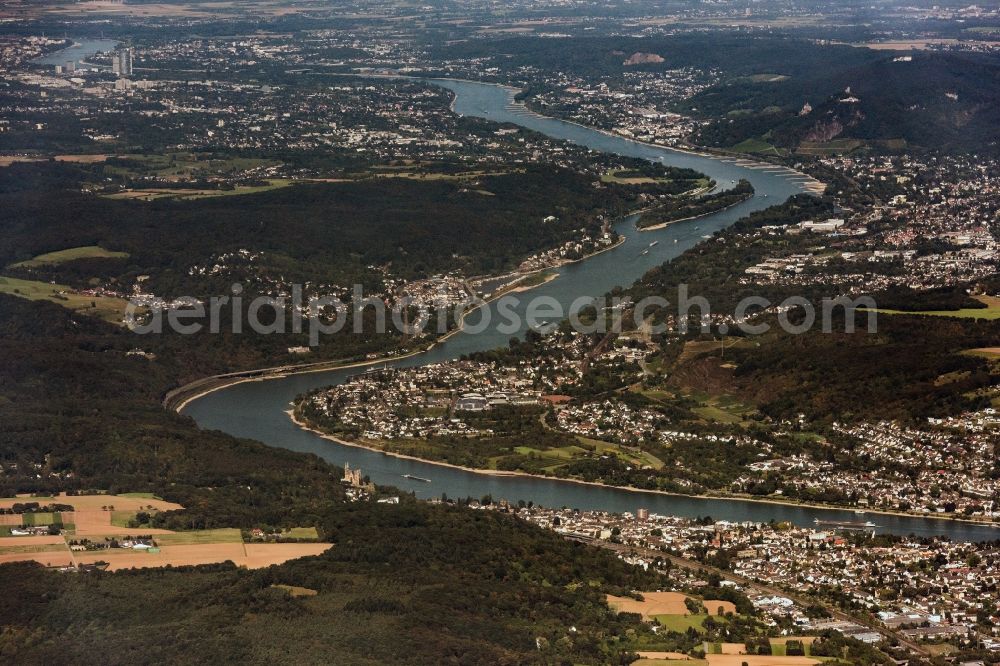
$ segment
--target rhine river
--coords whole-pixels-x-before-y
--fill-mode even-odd
[[[42,65],[64,65],[68,62],[73,62],[75,67],[86,67],[87,59],[98,53],[112,51],[118,46],[118,41],[107,39],[80,39],[68,47],[35,59],[34,63]]]
[[[296,451],[313,453],[335,464],[361,468],[375,483],[396,486],[421,498],[481,496],[529,501],[546,506],[624,512],[644,507],[655,513],[736,521],[788,521],[801,526],[813,525],[814,519],[840,521],[870,520],[876,524],[876,531],[902,534],[945,535],[957,540],[977,541],[1000,538],[1000,530],[985,526],[946,520],[876,514],[856,515],[852,511],[813,508],[729,499],[709,499],[636,491],[525,476],[495,476],[390,456],[379,452],[338,444],[296,427],[286,415],[290,403],[299,393],[338,383],[360,370],[356,368],[293,375],[232,385],[191,401],[182,411],[201,426]],[[643,144],[570,123],[533,114],[513,102],[513,90],[489,84],[450,80],[436,82],[455,93],[454,112],[518,125],[599,151],[647,159],[706,173],[724,188],[744,177],[754,185],[755,197],[720,213],[649,232],[636,231],[633,217],[621,221],[617,229],[627,240],[614,249],[557,270],[558,277],[522,295],[516,311],[523,315],[527,298],[550,296],[566,307],[581,296],[601,296],[617,285],[628,286],[650,269],[671,259],[700,242],[703,237],[726,227],[747,214],[784,201],[789,196],[806,191],[809,179],[790,170],[711,156],[696,155]],[[398,366],[413,366],[449,360],[467,353],[504,346],[509,336],[490,329],[479,334],[459,333],[424,354],[389,363]],[[429,483],[403,478],[406,474],[429,479]],[[467,323],[474,325],[479,317],[473,312]]]

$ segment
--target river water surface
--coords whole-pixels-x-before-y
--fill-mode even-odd
[[[72,45],[36,59],[32,62],[42,65],[64,65],[68,62],[73,62],[76,67],[85,67],[87,59],[98,53],[113,51],[118,45],[118,41],[107,39],[78,39]]]
[[[272,446],[313,453],[333,463],[360,467],[375,483],[399,487],[423,498],[480,496],[530,501],[546,506],[622,512],[644,507],[655,513],[736,521],[787,521],[804,526],[820,520],[876,522],[877,531],[901,534],[940,535],[970,541],[1000,538],[1000,531],[987,526],[926,518],[873,514],[859,516],[850,511],[790,506],[741,500],[709,499],[634,491],[548,479],[517,476],[493,476],[391,456],[360,448],[341,445],[294,426],[285,412],[299,393],[345,381],[345,377],[360,371],[355,369],[294,375],[233,385],[191,401],[182,411],[205,429],[217,429],[239,437],[253,438]],[[790,170],[686,153],[642,144],[562,121],[533,114],[513,102],[513,90],[489,84],[450,80],[436,82],[455,93],[454,110],[460,114],[515,124],[600,151],[647,159],[703,172],[725,187],[744,177],[755,186],[754,197],[720,213],[649,232],[636,231],[633,217],[622,221],[617,229],[627,240],[614,249],[557,270],[558,277],[522,295],[521,315],[528,297],[551,296],[566,307],[580,296],[601,296],[618,285],[628,286],[651,268],[660,265],[700,242],[704,236],[726,227],[747,214],[781,202],[790,196],[805,191],[809,179]],[[506,344],[509,336],[490,330],[478,334],[458,333],[426,353],[393,363],[405,367],[450,360],[471,352],[490,349]],[[430,479],[430,483],[407,479],[404,474]]]

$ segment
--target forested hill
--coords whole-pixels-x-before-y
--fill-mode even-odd
[[[0,653],[9,664],[74,664],[145,663],[153,654],[157,662],[192,664],[433,664],[626,664],[633,660],[626,651],[626,639],[651,633],[636,615],[612,613],[604,602],[604,593],[621,593],[665,583],[659,577],[615,559],[609,552],[573,543],[507,515],[406,502],[399,505],[343,505],[329,514],[325,523],[337,543],[325,554],[251,572],[226,565],[142,570],[112,574],[60,574],[27,564],[0,566],[0,612],[6,628],[0,638]],[[278,584],[318,592],[313,596],[293,597]]]
[[[848,138],[894,146],[904,142],[913,146],[959,152],[969,150],[996,150],[1000,132],[1000,58],[978,54],[878,52],[878,58],[849,67],[834,68],[807,76],[769,83],[757,83],[737,79],[706,90],[686,101],[680,109],[718,120],[703,131],[698,139],[707,144],[726,147],[751,139],[765,139],[781,147],[793,148]]]
[[[488,41],[455,43],[441,48],[439,54],[454,57],[491,56],[513,68],[529,66],[581,76],[616,76],[628,71],[662,71],[684,67],[720,70],[732,76],[746,76],[763,72],[783,72],[790,77],[814,77],[824,70],[830,71],[832,61],[836,69],[849,69],[884,58],[885,54],[844,45],[831,45],[822,49],[814,41],[777,35],[753,36],[731,33],[689,33],[668,36],[646,37],[579,37],[569,40],[540,39],[531,37],[509,37]],[[654,53],[665,59],[662,63],[650,62],[627,66],[622,54]]]
[[[773,34],[766,36],[708,33],[645,38],[627,37],[602,37],[550,40],[521,37],[457,44],[442,49],[442,55],[492,57],[502,68],[533,67],[588,77],[602,77],[621,84],[626,72],[690,68],[721,73],[720,83],[676,105],[675,110],[712,121],[694,140],[707,145],[729,148],[749,139],[763,140],[783,148],[847,138],[869,141],[901,141],[921,147],[960,151],[996,149],[1000,132],[1000,56],[974,53],[902,52],[882,51]],[[659,55],[664,61],[625,65],[623,54],[644,53]],[[807,101],[814,110],[800,116]]]
[[[89,273],[100,278],[151,275],[146,287],[160,295],[218,293],[218,285],[206,285],[206,278],[190,276],[191,265],[211,265],[213,257],[243,249],[264,254],[262,261],[289,281],[328,281],[350,285],[370,272],[370,266],[385,266],[396,276],[410,280],[456,269],[471,276],[513,268],[528,255],[578,237],[580,228],[598,224],[597,216],[623,202],[622,191],[593,187],[591,178],[567,170],[531,167],[464,179],[375,178],[354,182],[304,183],[261,193],[186,200],[124,201],[81,193],[82,177],[70,168],[47,164],[15,164],[0,175],[0,267],[64,248],[95,245],[129,253],[128,259],[102,264],[112,275]],[[74,265],[65,265],[45,279],[72,280]]]
[[[158,395],[188,361],[164,352],[155,362],[125,354],[135,337],[101,321],[49,304],[0,295],[0,497],[17,493],[92,490],[152,492],[187,508],[157,515],[155,525],[172,529],[261,526],[314,526],[334,547],[323,555],[251,572],[228,565],[111,573],[60,574],[30,563],[0,565],[1,661],[20,664],[145,662],[152,658],[165,663],[278,663],[425,664],[626,663],[624,633],[649,632],[635,616],[614,616],[602,595],[664,586],[659,576],[625,564],[605,551],[582,546],[505,515],[417,503],[404,497],[399,505],[345,502],[340,470],[311,455],[296,453],[197,429],[191,420],[162,410]],[[294,585],[318,592],[299,599],[273,584]]]

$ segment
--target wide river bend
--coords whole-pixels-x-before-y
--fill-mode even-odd
[[[294,375],[232,385],[190,401],[182,410],[203,428],[220,430],[239,437],[252,438],[272,446],[313,453],[333,463],[359,467],[376,482],[414,492],[417,497],[480,497],[488,494],[497,499],[533,501],[544,506],[625,512],[644,507],[655,513],[693,517],[704,516],[733,521],[786,521],[805,526],[815,521],[874,521],[879,532],[948,536],[957,540],[974,541],[1000,538],[1000,531],[988,526],[947,520],[869,513],[862,517],[845,510],[825,509],[730,499],[709,499],[636,491],[525,476],[494,476],[392,456],[365,449],[338,444],[296,427],[286,414],[290,402],[300,393],[341,382],[357,368]],[[601,296],[617,285],[630,285],[649,269],[666,262],[746,214],[780,202],[812,185],[810,178],[784,168],[728,158],[687,153],[644,144],[529,112],[513,99],[514,91],[500,86],[464,81],[440,80],[435,82],[455,93],[454,112],[514,124],[600,151],[647,159],[703,172],[725,187],[744,177],[756,188],[753,198],[717,214],[650,232],[636,231],[633,218],[622,220],[617,229],[627,240],[614,249],[557,270],[558,277],[528,292],[527,296],[552,296],[566,307],[580,296]],[[505,345],[508,337],[491,330],[477,335],[458,333],[426,353],[394,362],[400,366],[413,366],[454,359],[463,354]],[[430,483],[404,478],[404,474],[430,479]]]

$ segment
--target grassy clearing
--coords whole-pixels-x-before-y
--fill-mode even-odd
[[[576,438],[581,446],[571,445],[543,450],[527,446],[518,446],[513,449],[514,453],[524,456],[532,456],[537,458],[537,466],[542,471],[553,473],[571,461],[585,459],[591,456],[592,451],[601,455],[613,455],[618,457],[626,463],[638,467],[648,466],[660,470],[665,464],[653,455],[643,451],[627,449],[621,445],[577,435]],[[502,457],[491,459],[490,467],[495,468],[498,460]]]
[[[601,181],[605,183],[625,184],[630,185],[665,184],[673,183],[675,180],[668,178],[655,178],[650,176],[640,175],[636,175],[638,172],[628,169],[609,170],[601,176]],[[693,182],[696,188],[706,187],[711,181],[706,178],[701,178]]]
[[[115,156],[115,160],[103,168],[107,173],[127,177],[150,176],[170,180],[186,180],[238,173],[257,168],[279,165],[277,161],[264,159],[240,157],[215,157],[210,155],[181,152],[176,152],[159,155],[147,154],[136,154]]]
[[[110,521],[112,526],[119,527],[129,527],[129,522],[135,518],[137,512],[133,511],[116,511],[111,511],[111,517]]]
[[[684,396],[701,403],[691,410],[705,420],[728,424],[744,423],[748,415],[754,411],[754,407],[746,405],[731,395],[725,394],[709,394],[696,392]]]
[[[664,466],[663,462],[648,452],[627,450],[620,445],[607,442],[578,435],[577,439],[584,444],[595,447],[596,451],[601,454],[608,455],[615,455],[622,459],[629,464],[637,466],[649,466],[655,469],[660,469]]]
[[[319,179],[328,183],[333,181],[346,182],[376,178],[400,178],[416,180],[451,181],[475,181],[484,176],[497,176],[523,172],[523,169],[502,169],[494,171],[482,170],[454,171],[435,171],[435,166],[432,162],[411,161],[406,159],[405,164],[397,165],[379,165],[360,171],[347,174],[345,178],[339,179]],[[471,189],[467,191],[494,197],[494,193],[481,189]]]
[[[936,657],[946,656],[958,651],[958,648],[953,645],[946,643],[940,644],[924,644],[923,646],[931,656]]]
[[[516,288],[527,288],[537,286],[553,279],[558,275],[555,271],[538,271],[540,272],[533,273],[517,283]]]
[[[623,175],[629,172],[626,170],[611,170],[601,176],[601,181],[605,183],[627,184],[632,185],[651,184],[659,182],[670,182],[666,179],[658,179],[646,176],[633,176]]]
[[[67,548],[65,544],[26,544],[24,545],[18,545],[0,546],[0,555],[27,554],[49,552],[65,551]]]
[[[674,393],[661,389],[646,389],[637,385],[630,389],[632,392],[640,394],[652,400],[659,402],[664,402],[672,400],[676,397]]]
[[[967,308],[955,310],[911,311],[878,308],[874,310],[879,314],[954,317],[993,320],[1000,319],[1000,297],[990,296],[977,296],[975,299],[985,304],[986,308]]]
[[[804,648],[805,656],[810,656],[811,646],[812,642],[817,638],[813,636],[804,636],[802,637],[792,637],[770,638],[773,656],[786,656],[786,642],[796,640],[802,642]]]
[[[666,630],[674,632],[682,633],[686,632],[689,628],[693,628],[699,633],[705,633],[704,623],[708,616],[704,614],[700,615],[690,615],[671,614],[667,615],[656,615],[655,618]]]
[[[272,179],[267,181],[267,185],[251,186],[239,186],[229,190],[217,189],[157,188],[134,190],[130,189],[120,192],[103,195],[105,198],[118,200],[151,201],[162,199],[191,200],[252,194],[274,190],[289,186],[295,182],[289,179]]]
[[[781,153],[775,146],[763,140],[754,138],[749,138],[731,147],[730,150],[737,152],[755,154],[773,154],[777,155]]]
[[[241,530],[234,528],[218,528],[220,529],[203,530],[156,535],[155,540],[160,546],[177,545],[190,545],[220,543],[242,543]]]
[[[11,264],[12,267],[32,268],[47,265],[53,265],[84,258],[126,258],[130,255],[126,252],[110,251],[98,246],[81,246],[42,254],[28,260]]]
[[[796,152],[800,154],[813,155],[829,155],[843,153],[848,153],[863,147],[866,145],[864,141],[844,138],[846,139],[836,139],[825,142],[803,142],[797,147]]]
[[[10,294],[31,300],[47,300],[72,310],[99,317],[113,323],[122,324],[127,302],[123,299],[87,295],[75,293],[69,286],[0,276],[0,293]]]
[[[282,535],[289,538],[304,539],[318,539],[319,537],[316,527],[293,527]]]
[[[60,513],[44,512],[39,512],[35,513],[26,513],[22,514],[22,523],[27,526],[45,526],[54,524],[58,525],[62,525],[62,519]]]

